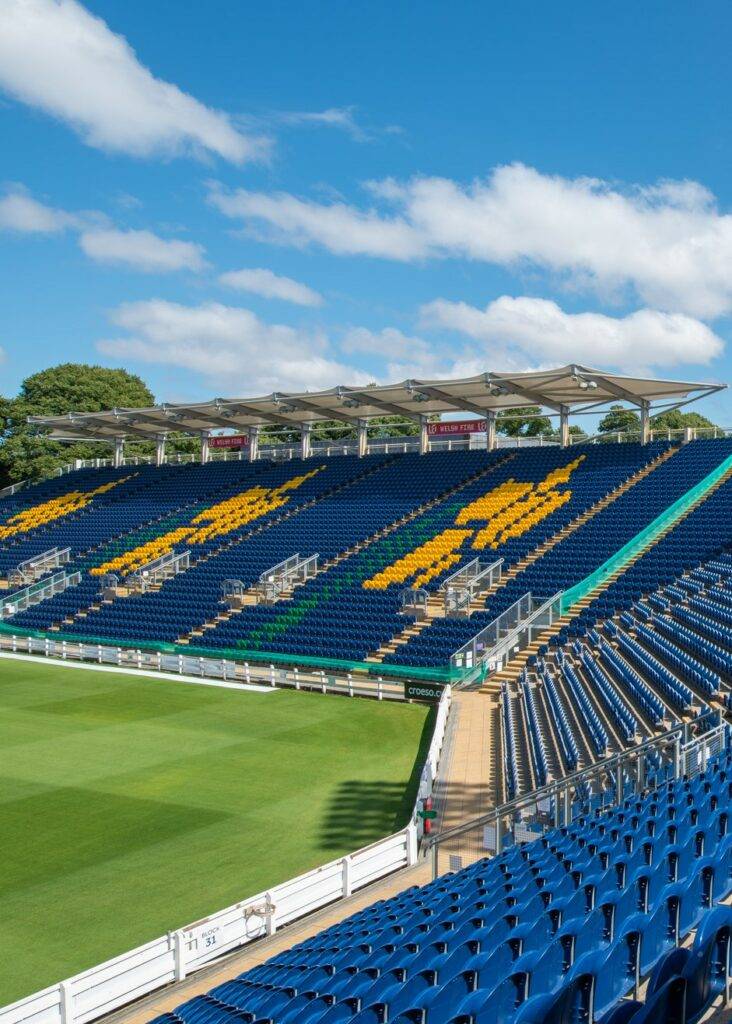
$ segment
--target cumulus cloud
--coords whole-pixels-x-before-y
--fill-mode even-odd
[[[50,234],[59,233],[69,228],[79,226],[80,220],[77,216],[44,204],[32,198],[25,190],[17,187],[0,199],[0,228],[21,233],[40,234]]]
[[[240,189],[228,192],[214,183],[209,191],[209,202],[227,216],[253,224],[265,224],[271,231],[272,240],[302,246],[315,241],[334,253],[346,255],[372,255],[411,261],[427,254],[424,242],[407,222],[398,218],[386,219],[376,210],[361,211],[341,202],[326,204],[301,199],[286,193],[267,194]]]
[[[415,377],[420,379],[473,376],[486,370],[486,354],[474,346],[466,345],[460,350],[454,345],[435,344],[417,335],[409,335],[394,327],[386,327],[376,331],[361,327],[355,327],[348,330],[342,339],[341,348],[345,353],[357,353],[381,360],[377,374],[380,379],[391,381]],[[519,364],[502,362],[503,369],[525,369],[525,360]]]
[[[722,353],[725,344],[705,323],[683,314],[672,314],[646,308],[618,318],[595,313],[567,313],[552,301],[536,298],[503,296],[480,309],[465,303],[439,299],[422,307],[420,311],[421,322],[425,326],[449,329],[489,346],[491,351],[514,359],[520,354],[546,364],[561,364],[574,361],[591,365],[633,368],[653,366],[660,367],[707,363]]]
[[[127,332],[125,336],[101,340],[97,345],[99,352],[114,358],[173,366],[203,375],[208,381],[230,393],[240,391],[245,394],[283,390],[301,391],[322,388],[345,382],[368,383],[369,375],[334,358],[326,336],[283,325],[266,323],[249,310],[215,303],[189,306],[161,300],[126,303],[112,312],[112,322]]]
[[[402,183],[390,179],[367,184],[372,204],[365,207],[341,202],[321,203],[287,194],[211,188],[209,199],[222,213],[252,226],[266,226],[274,240],[300,246],[313,242],[339,254],[357,254],[407,261],[436,257],[459,257],[507,266],[543,268],[576,286],[607,292],[629,287],[645,304],[711,318],[732,310],[732,215],[720,212],[711,193],[697,182],[667,182],[622,188],[596,178],[550,176],[520,164],[496,167],[488,177],[466,185],[444,178],[418,177]]]
[[[0,87],[17,99],[67,123],[90,147],[142,157],[209,153],[238,164],[262,157],[268,148],[265,140],[237,129],[227,114],[204,105],[175,85],[157,78],[141,63],[125,38],[112,32],[102,19],[93,15],[76,0],[4,0],[0,5]]]
[[[78,243],[86,255],[98,262],[130,266],[139,271],[151,273],[164,273],[185,269],[197,272],[205,267],[204,248],[196,243],[178,240],[166,240],[147,230],[134,230],[99,229],[82,232]]]
[[[275,298],[298,305],[309,307],[322,306],[323,298],[317,291],[289,277],[277,275],[267,268],[252,268],[226,272],[219,277],[219,281],[228,287],[259,295],[265,298]]]

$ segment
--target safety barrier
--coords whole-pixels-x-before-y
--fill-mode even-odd
[[[639,793],[655,780],[693,775],[703,771],[708,761],[729,743],[731,731],[719,711],[714,711],[690,724],[677,726],[664,733],[506,803],[471,821],[441,832],[430,838],[433,876],[460,869],[483,858],[498,854],[509,845],[538,838],[547,830],[568,825],[582,812],[611,808],[633,793]]]
[[[190,564],[190,552],[186,551],[179,553],[172,551],[141,566],[128,577],[125,584],[130,590],[143,592],[187,570]]]
[[[81,580],[81,572],[76,572],[68,575],[65,571],[60,571],[52,576],[39,580],[25,588],[3,598],[0,604],[0,619],[12,616],[53,596],[79,584]]]
[[[421,827],[418,813],[424,800],[431,794],[443,745],[452,696],[448,687],[442,695],[435,717],[432,740],[423,767],[415,804],[409,824],[394,834],[175,931],[0,1009],[0,1024],[86,1024],[164,986],[179,981],[228,952],[274,933],[280,928],[347,897],[366,886],[417,862]]]
[[[440,590],[444,595],[444,609],[446,617],[469,614],[471,602],[487,592],[500,580],[504,559],[500,558],[490,563],[482,562],[479,558],[475,558],[449,576],[440,586]]]
[[[8,574],[8,580],[11,585],[18,585],[34,581],[50,570],[68,563],[71,559],[71,547],[54,547],[40,554],[21,562]]]
[[[587,594],[601,585],[614,573],[623,568],[662,533],[684,516],[694,503],[708,493],[732,468],[732,456],[729,456],[705,477],[666,509],[641,531],[588,576],[564,592],[561,603],[561,613],[563,614]]]
[[[520,598],[451,656],[452,678],[464,684],[476,681],[487,673],[499,670],[505,661],[532,642],[534,635],[550,626],[560,614],[561,593],[547,599],[536,599],[528,592]]]

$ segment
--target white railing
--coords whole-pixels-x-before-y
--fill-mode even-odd
[[[702,428],[678,429],[650,430],[651,441],[665,439],[675,441],[732,438],[732,429],[712,427]],[[419,441],[415,438],[386,438],[370,441],[367,446],[367,454],[395,454],[419,451]],[[499,434],[496,439],[497,447],[503,449],[556,446],[560,443],[556,434],[512,437]],[[587,444],[641,442],[640,431],[621,431],[594,435],[570,435],[570,445]],[[486,436],[478,434],[462,439],[429,440],[427,449],[431,452],[484,449]],[[276,461],[287,461],[301,456],[300,444],[260,445],[258,458]],[[328,444],[313,444],[312,455],[330,457],[358,453],[358,448],[354,441]],[[58,468],[42,479],[48,479],[81,469],[111,467],[114,463],[112,459],[90,459],[76,461]],[[207,461],[239,461],[250,459],[248,449],[234,450],[209,450]],[[199,453],[174,453],[165,457],[164,464],[179,465],[201,462]],[[0,489],[0,498],[11,496],[40,481],[24,480]],[[121,459],[122,466],[154,464],[156,460],[151,455]]]
[[[68,575],[65,570],[31,584],[23,589],[3,598],[0,604],[0,619],[10,617],[54,596],[80,583],[81,579],[81,572],[76,572]]]
[[[467,822],[442,831],[430,839],[434,878],[447,871],[456,871],[484,857],[500,854],[508,845],[538,838],[548,830],[567,826],[579,816],[612,808],[630,795],[642,793],[647,787],[665,779],[697,774],[729,743],[730,727],[724,723],[721,712],[715,711],[691,723],[678,725],[667,732],[649,739],[566,777],[557,779]]]
[[[382,676],[371,677],[349,672],[329,673],[322,669],[305,670],[297,667],[278,667],[271,663],[252,663],[221,658],[146,651],[141,649],[12,634],[0,633],[0,651],[40,656],[67,661],[86,662],[118,668],[182,676],[242,685],[263,685],[273,688],[286,688],[355,697],[368,697],[380,700],[404,700],[405,684],[398,680]]]
[[[178,553],[171,551],[141,566],[129,575],[125,583],[130,589],[145,592],[148,588],[164,581],[187,570],[190,565],[190,551]]]
[[[34,581],[51,569],[58,568],[62,565],[70,563],[71,557],[71,550],[68,546],[64,548],[55,547],[20,563],[9,573],[8,580],[11,585],[18,585]]]
[[[284,594],[297,584],[301,584],[317,575],[319,554],[301,557],[300,553],[296,553],[260,574],[257,590],[263,602],[270,604],[274,603]]]
[[[501,579],[503,558],[497,559],[490,563],[482,561],[477,557],[447,577],[439,589],[444,595],[444,612],[447,617],[458,615],[469,615],[471,602],[491,589]]]
[[[420,780],[416,803],[409,824],[394,834],[236,904],[27,997],[0,1010],[0,1024],[86,1024],[164,986],[179,981],[224,954],[275,932],[280,928],[347,897],[366,886],[417,862],[420,831],[418,809],[431,793],[444,740],[451,699],[449,687],[444,691],[437,710],[432,740]]]
[[[450,660],[451,668],[464,674],[461,680],[463,684],[470,682],[486,669],[491,672],[499,670],[504,662],[531,643],[534,635],[546,629],[560,616],[561,592],[548,599],[535,598],[529,591],[521,597],[453,654]]]

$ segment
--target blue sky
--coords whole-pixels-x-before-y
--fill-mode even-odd
[[[237,0],[125,0],[3,0],[0,4],[0,340],[4,394],[13,393],[25,375],[62,360],[122,365],[143,375],[159,400],[199,399],[368,381],[556,365],[572,360],[605,368],[701,380],[729,381],[732,296],[732,145],[728,109],[732,78],[728,53],[732,8],[723,2],[590,5],[577,3],[489,5],[473,3],[254,4]],[[726,396],[711,399],[699,410],[732,427]]]

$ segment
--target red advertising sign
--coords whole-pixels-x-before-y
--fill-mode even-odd
[[[209,437],[209,448],[220,448],[229,449],[245,447],[249,444],[249,439],[247,435],[221,435]]]
[[[475,420],[455,421],[445,421],[428,424],[428,435],[432,436],[441,435],[458,435],[485,432],[487,428],[486,419],[473,419]]]

